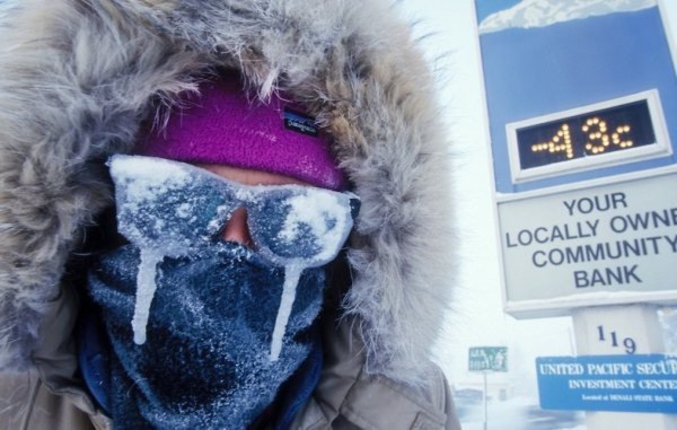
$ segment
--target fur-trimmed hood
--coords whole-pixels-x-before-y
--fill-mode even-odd
[[[451,250],[447,144],[434,101],[431,75],[410,38],[410,28],[399,21],[387,0],[24,0],[0,22],[0,369],[26,367],[49,301],[59,297],[59,283],[70,254],[82,239],[84,229],[112,199],[103,161],[111,154],[131,150],[140,124],[159,103],[170,105],[180,91],[191,89],[213,69],[230,66],[240,70],[253,90],[263,98],[280,89],[308,107],[334,141],[333,151],[363,202],[348,255],[354,282],[344,302],[345,313],[359,316],[369,372],[379,373],[410,384],[420,383],[420,363],[426,361],[441,325],[451,288]]]

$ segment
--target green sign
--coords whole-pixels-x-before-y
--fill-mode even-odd
[[[469,371],[488,371],[507,372],[507,347],[471,347],[469,350]]]

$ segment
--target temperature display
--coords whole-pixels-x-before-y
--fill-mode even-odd
[[[520,165],[522,170],[562,163],[588,157],[597,157],[607,154],[653,145],[657,143],[647,99],[609,108],[563,118],[553,121],[530,126],[516,130]]]

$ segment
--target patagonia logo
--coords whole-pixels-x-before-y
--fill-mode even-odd
[[[314,118],[288,108],[284,108],[284,124],[286,129],[314,137],[318,137],[318,130]]]

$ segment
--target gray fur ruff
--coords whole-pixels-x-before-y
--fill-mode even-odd
[[[362,210],[348,248],[353,284],[343,304],[345,315],[356,315],[365,348],[368,372],[383,375],[411,385],[420,385],[449,300],[452,248],[448,145],[434,100],[431,75],[411,38],[409,27],[399,21],[387,0],[24,0],[0,25],[0,369],[22,369],[30,365],[30,351],[39,340],[40,322],[52,302],[60,297],[60,283],[68,257],[81,239],[84,227],[113,200],[103,161],[112,153],[131,151],[140,123],[158,102],[169,106],[180,91],[196,89],[196,83],[220,66],[240,69],[253,91],[263,99],[281,89],[306,105],[334,140],[333,151],[362,200]]]

